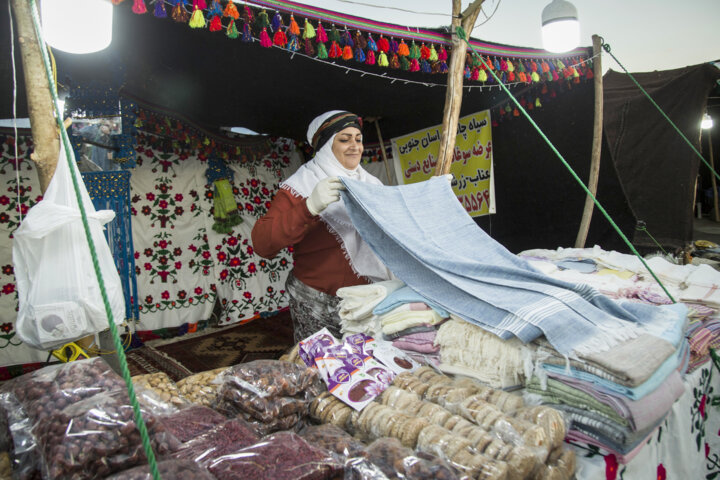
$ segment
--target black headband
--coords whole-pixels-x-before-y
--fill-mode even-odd
[[[313,149],[317,151],[324,146],[327,141],[331,139],[334,134],[348,127],[355,127],[362,130],[362,118],[350,112],[341,112],[330,117],[320,126],[313,136],[312,145]]]

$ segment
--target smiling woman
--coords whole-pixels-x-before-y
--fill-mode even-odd
[[[341,176],[380,185],[380,181],[365,171],[360,164],[363,148],[362,119],[355,114],[345,111],[330,111],[315,118],[308,127],[307,138],[317,154],[282,184],[267,214],[258,220],[252,231],[253,246],[257,254],[270,259],[286,247],[294,246],[294,269],[288,277],[287,284],[296,343],[324,327],[340,338],[337,288],[390,279],[390,273],[360,237],[349,218],[340,194],[344,187]]]

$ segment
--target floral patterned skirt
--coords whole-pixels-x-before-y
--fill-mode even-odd
[[[289,304],[294,330],[294,338],[295,344],[325,327],[338,339],[342,338],[340,327],[340,320],[338,312],[339,297],[324,293],[305,284],[299,280],[290,271],[286,283],[286,289],[289,295]]]

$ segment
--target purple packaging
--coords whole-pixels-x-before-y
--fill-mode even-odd
[[[352,345],[362,350],[362,352],[368,355],[372,355],[374,350],[378,344],[374,338],[362,333],[358,333],[347,336],[342,343]]]
[[[327,328],[324,328],[304,339],[298,343],[298,354],[305,364],[309,367],[315,367],[315,358],[322,355],[324,348],[335,345],[340,345],[340,342],[331,334]]]

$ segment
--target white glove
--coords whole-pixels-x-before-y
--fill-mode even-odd
[[[331,204],[339,200],[340,198],[340,191],[346,189],[338,177],[329,177],[318,182],[311,194],[306,201],[307,208],[313,216],[319,215],[323,211]]]

